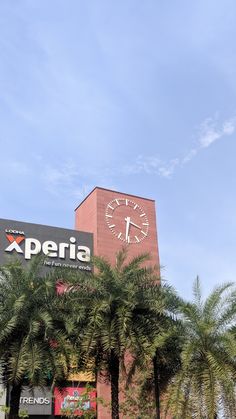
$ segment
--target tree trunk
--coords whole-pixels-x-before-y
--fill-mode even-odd
[[[119,359],[112,349],[111,353],[110,368],[111,388],[111,401],[112,415],[112,419],[119,419]]]
[[[9,419],[18,419],[19,417],[19,413],[20,397],[22,388],[22,384],[21,383],[17,385],[13,385],[11,390],[10,393],[10,404]]]
[[[153,359],[154,380],[155,391],[155,395],[156,413],[156,418],[159,419],[160,419],[160,395],[159,378],[159,373],[157,359],[157,353],[156,353]]]

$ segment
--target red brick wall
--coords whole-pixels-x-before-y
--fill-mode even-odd
[[[156,216],[155,207],[155,202],[152,200],[101,188],[96,187],[82,202],[75,211],[75,229],[82,231],[91,232],[94,234],[94,254],[106,257],[111,263],[115,263],[115,254],[126,244],[116,237],[108,226],[105,215],[107,206],[113,199],[127,199],[139,205],[147,216],[149,224],[148,229],[148,234],[142,241],[128,244],[128,254],[130,259],[131,258],[147,251],[152,256],[151,265],[159,265],[159,258],[157,238]],[[116,214],[114,211],[114,222],[122,232],[124,237],[125,227],[125,223],[124,218],[130,209],[124,207],[118,208]],[[102,383],[98,383],[97,388],[98,397],[101,397],[108,401],[110,400],[110,386]],[[103,406],[98,405],[98,419],[110,419],[111,415]],[[135,223],[140,223],[140,212],[137,216]],[[133,231],[135,232],[135,227]]]
[[[155,202],[152,200],[112,191],[99,188],[95,188],[75,210],[75,228],[81,231],[85,231],[94,233],[94,254],[105,256],[110,262],[115,263],[115,254],[125,243],[120,240],[116,237],[112,233],[107,224],[105,215],[107,204],[114,199],[126,198],[140,205],[147,215],[149,223],[149,229],[147,237],[143,239],[140,243],[132,243],[128,245],[130,258],[144,252],[149,252],[152,256],[152,262],[155,264],[159,264],[159,259],[157,239],[156,214],[155,209]],[[122,216],[118,214],[119,222],[123,221],[124,226],[123,214],[125,214],[125,207]]]

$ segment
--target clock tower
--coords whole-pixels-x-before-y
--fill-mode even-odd
[[[93,233],[94,237],[94,255],[105,256],[111,263],[115,263],[115,255],[124,245],[128,244],[128,256],[131,258],[139,254],[147,252],[151,255],[153,265],[159,265],[159,258],[157,236],[155,201],[150,199],[140,197],[97,187],[82,201],[75,211],[75,229]]]
[[[93,233],[94,241],[94,255],[103,256],[114,265],[116,254],[124,245],[128,245],[128,258],[130,259],[143,253],[149,253],[151,256],[150,264],[159,266],[159,258],[157,236],[155,201],[150,199],[119,192],[98,187],[95,187],[92,191],[81,203],[75,210],[75,230],[84,231]],[[97,382],[97,396],[109,401],[110,397],[110,385]],[[110,419],[110,414],[105,407],[98,405],[98,419]]]

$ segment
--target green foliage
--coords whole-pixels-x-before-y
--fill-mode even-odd
[[[187,302],[179,299],[172,289],[164,284],[160,287],[158,271],[145,266],[149,258],[146,253],[128,261],[126,248],[117,254],[116,263],[113,267],[104,257],[94,257],[95,273],[87,274],[65,271],[42,275],[40,258],[35,258],[27,270],[17,261],[0,268],[0,365],[3,383],[14,387],[25,385],[31,387],[59,383],[63,384],[69,373],[87,369],[99,374],[100,379],[111,380],[112,396],[112,417],[117,418],[120,410],[127,419],[138,418],[143,419],[155,417],[154,389],[158,390],[165,405],[165,413],[170,414],[176,419],[193,418],[214,419],[220,410],[228,418],[234,418],[236,410],[235,382],[236,378],[236,293],[231,283],[216,288],[203,302],[199,278],[194,282],[194,302]],[[94,416],[94,411],[83,411],[83,406],[88,398],[88,387],[75,408],[62,412],[69,418],[76,418],[78,408],[86,419]],[[128,387],[124,390],[125,398],[119,406],[118,387],[121,373]],[[67,291],[58,296],[56,288],[59,280],[67,284]],[[153,359],[156,364],[157,376],[153,374]]]
[[[25,410],[19,410],[19,417],[23,419],[24,419],[29,417],[28,412]]]
[[[74,329],[77,333],[77,347],[82,349],[84,365],[93,358],[95,362],[95,369],[106,379],[111,380],[113,409],[115,402],[118,406],[118,384],[120,369],[126,374],[129,382],[138,368],[150,368],[150,364],[153,354],[154,340],[167,326],[166,318],[170,316],[167,310],[167,301],[169,301],[168,309],[173,308],[176,304],[174,295],[171,289],[165,286],[160,287],[159,276],[159,271],[145,266],[149,259],[148,255],[144,254],[127,261],[127,252],[125,248],[116,255],[116,263],[113,267],[104,257],[94,257],[95,273],[90,275],[85,275],[79,279],[79,286],[74,285],[78,282],[76,276],[69,286],[73,288],[74,292],[70,294],[71,304],[74,308]],[[128,353],[134,362],[125,362]],[[117,398],[114,402],[115,394]]]
[[[123,250],[117,254],[117,261],[114,267],[102,257],[94,257],[94,264],[97,270],[95,274],[80,277],[80,285],[77,292],[70,293],[71,303],[74,307],[75,315],[77,322],[77,330],[79,330],[79,346],[82,346],[84,354],[92,354],[96,359],[100,367],[104,367],[105,370],[109,369],[109,361],[112,350],[118,357],[122,361],[127,350],[132,353],[135,347],[139,346],[144,356],[146,356],[145,348],[150,344],[146,331],[153,326],[153,321],[160,312],[163,312],[163,303],[160,297],[160,287],[157,282],[157,277],[151,269],[142,266],[148,259],[148,255],[141,255],[126,263],[126,250]],[[86,327],[83,327],[83,318],[86,319]]]
[[[234,418],[236,410],[235,382],[236,378],[236,341],[231,331],[236,319],[236,295],[232,284],[228,283],[216,288],[204,302],[202,299],[200,285],[198,277],[194,285],[194,299],[193,303],[182,301],[181,307],[182,335],[183,346],[181,356],[181,369],[174,377],[166,395],[166,411],[171,412],[176,419],[189,418],[201,418],[214,419],[221,409],[226,418]]]
[[[56,290],[57,277],[52,274],[41,275],[41,258],[35,258],[29,268],[24,268],[18,260],[0,268],[0,280],[1,284],[0,291],[0,359],[4,383],[14,385],[23,382],[30,386],[42,386],[48,383],[49,372],[51,377],[62,378],[66,376],[65,366],[68,360],[68,350],[69,346],[64,329],[63,310],[63,296],[58,296]],[[56,346],[51,342],[57,342]]]
[[[66,295],[58,295],[56,287],[58,280],[57,274],[52,272],[46,275],[42,272],[42,258],[36,256],[26,269],[18,259],[0,268],[0,358],[1,380],[5,386],[11,386],[10,412],[9,417],[17,416],[21,389],[23,385],[30,387],[38,386],[42,387],[46,385],[65,381],[68,373],[72,346],[67,336],[65,324]]]

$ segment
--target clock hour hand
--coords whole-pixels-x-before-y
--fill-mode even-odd
[[[130,220],[130,224],[139,229],[141,229],[141,227],[131,221]]]
[[[125,240],[128,241],[129,234],[130,222],[131,224],[130,219],[130,217],[126,217],[125,219],[126,223],[126,229]]]

